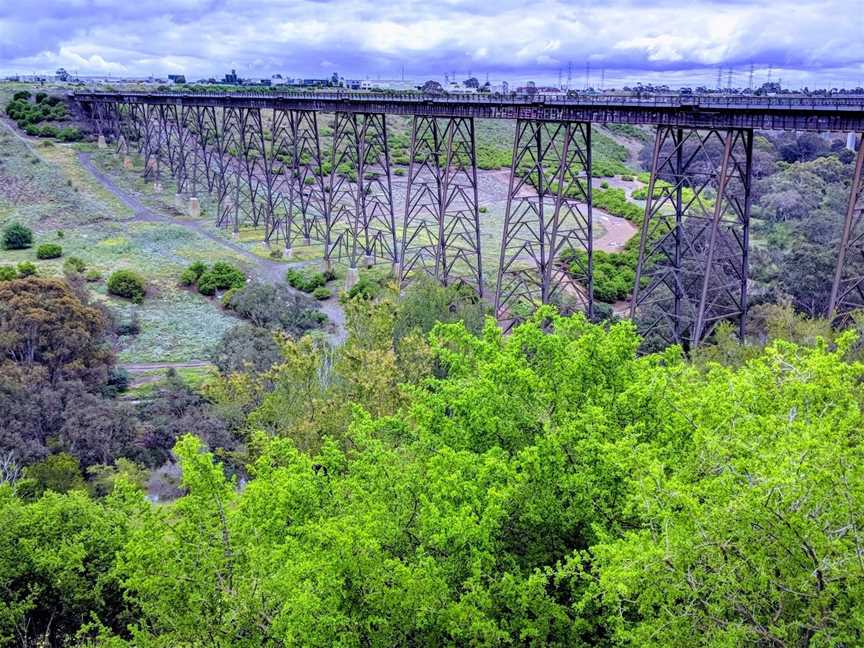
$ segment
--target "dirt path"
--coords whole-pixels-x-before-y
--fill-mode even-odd
[[[250,263],[255,276],[262,281],[273,284],[284,283],[284,275],[289,266],[260,257],[238,243],[226,239],[211,231],[199,221],[171,217],[154,211],[146,206],[134,195],[120,188],[112,179],[97,168],[87,152],[79,152],[78,158],[82,166],[101,184],[133,212],[133,220],[140,222],[147,222],[179,225],[239,254]],[[333,329],[330,333],[331,340],[338,345],[346,336],[344,311],[335,297],[320,304],[321,309],[330,319]]]
[[[596,208],[592,210],[595,219],[603,228],[605,233],[600,237],[594,240],[594,249],[609,252],[620,252],[628,241],[637,233],[638,229],[634,224],[627,220],[619,217],[613,216]]]

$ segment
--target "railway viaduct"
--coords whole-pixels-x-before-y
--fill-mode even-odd
[[[175,179],[178,195],[195,210],[199,192],[208,191],[218,203],[217,224],[237,230],[247,223],[262,227],[265,241],[291,249],[296,245],[322,244],[324,264],[346,263],[349,281],[356,279],[357,268],[388,262],[401,280],[423,271],[445,284],[465,281],[483,296],[488,282],[482,263],[475,132],[475,119],[508,119],[516,124],[503,235],[493,296],[496,315],[506,328],[539,304],[552,303],[593,313],[591,125],[596,124],[643,124],[656,128],[647,201],[641,227],[638,264],[630,311],[644,334],[693,348],[723,319],[737,321],[743,333],[747,307],[749,234],[754,130],[829,131],[864,134],[864,97],[763,97],[732,95],[609,96],[526,96],[341,93],[190,93],[80,92],[74,94],[99,135],[127,155],[133,146],[144,159],[145,175],[159,186],[166,171]],[[852,184],[832,281],[830,316],[841,319],[864,304],[864,145],[858,145]],[[394,204],[386,115],[404,115],[413,119],[405,204]],[[325,129],[322,114],[333,124]]]

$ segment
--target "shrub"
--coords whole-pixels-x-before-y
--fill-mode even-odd
[[[5,228],[3,232],[3,248],[7,250],[23,249],[31,247],[33,242],[33,234],[30,229],[18,223],[12,223]]]
[[[237,268],[225,262],[216,262],[211,269],[207,270],[198,278],[197,285],[200,293],[209,296],[214,295],[217,290],[239,289],[245,285],[246,279],[245,275]]]
[[[201,276],[209,269],[202,261],[196,261],[180,274],[180,283],[185,286],[189,286],[196,285]]]
[[[17,269],[18,277],[23,278],[37,275],[37,268],[35,264],[29,261],[23,261],[18,264]]]
[[[64,273],[71,274],[76,273],[81,274],[85,272],[86,268],[84,261],[77,257],[72,256],[65,259],[63,267]]]
[[[128,270],[118,270],[111,274],[107,283],[107,287],[110,294],[130,299],[134,303],[142,303],[146,292],[144,280],[135,272]]]
[[[38,246],[36,253],[37,259],[52,259],[62,257],[62,246],[54,243],[46,243]]]
[[[139,335],[141,328],[140,323],[140,319],[137,312],[133,312],[129,320],[124,322],[118,323],[115,328],[115,333],[119,336],[130,336]]]
[[[85,275],[85,281],[90,282],[96,282],[101,280],[101,274],[98,270],[92,269],[87,271]]]
[[[269,257],[273,259],[279,260],[283,258],[284,254],[283,250],[280,248],[275,248],[269,251]]]
[[[66,142],[70,142],[79,141],[82,137],[81,133],[77,128],[71,127],[66,127],[59,131],[58,138],[62,141]]]
[[[256,327],[271,328],[280,328],[289,333],[297,335],[318,327],[326,321],[326,316],[317,309],[317,305],[309,297],[292,292],[285,285],[273,285],[254,282],[232,294],[227,307],[233,310],[241,317],[248,320]]]
[[[18,274],[16,268],[13,266],[8,265],[0,266],[0,282],[5,281],[13,280],[17,278]]]
[[[237,292],[237,289],[231,288],[224,293],[222,297],[222,304],[225,309],[231,310],[232,308],[231,301],[234,296]]]
[[[367,274],[362,274],[357,282],[348,292],[348,298],[353,299],[357,297],[364,299],[374,299],[380,294],[383,288],[383,283]]]
[[[207,271],[198,281],[197,286],[199,293],[206,296],[211,296],[215,295],[217,289],[216,278]]]
[[[315,289],[312,293],[313,297],[318,300],[325,300],[331,298],[331,293],[330,289],[324,286],[322,286]]]
[[[487,207],[483,206],[482,206],[478,208],[479,213],[487,213],[488,209]]]
[[[325,286],[328,277],[322,272],[312,272],[305,270],[289,269],[286,273],[286,281],[293,287],[307,293],[311,293],[318,288]]]

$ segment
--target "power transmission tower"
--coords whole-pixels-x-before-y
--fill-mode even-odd
[[[751,62],[750,66],[748,87],[751,92],[752,92],[753,88],[754,68],[754,64]]]
[[[728,71],[727,80],[727,90],[731,92],[732,88],[733,69],[730,67]]]
[[[586,62],[585,84],[585,89],[588,90],[590,86],[590,62]]]
[[[572,61],[568,61],[567,76],[567,88],[568,90],[572,89]]]
[[[563,89],[562,82],[562,70],[560,67],[558,70],[558,87],[559,89]]]
[[[722,88],[722,73],[723,71],[722,66],[718,68],[716,87],[717,91],[720,91]]]
[[[601,92],[603,91],[605,83],[605,68],[601,68],[601,77],[600,88]]]

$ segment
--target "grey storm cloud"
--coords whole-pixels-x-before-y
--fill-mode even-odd
[[[750,65],[788,70],[804,77],[824,75],[856,82],[864,75],[864,0],[809,0],[781,3],[751,0],[610,0],[604,3],[560,0],[485,0],[317,0],[174,0],[119,2],[104,0],[0,0],[0,70],[16,72],[49,71],[60,66],[86,73],[138,75],[184,72],[195,78],[220,74],[231,67],[248,76],[275,72],[315,76],[337,70],[345,74],[393,77],[404,69],[413,77],[437,76],[447,71],[514,77],[552,76],[572,62],[579,76],[586,68],[632,77],[641,73],[678,73],[683,77],[708,78],[717,67],[734,68],[743,75]]]

